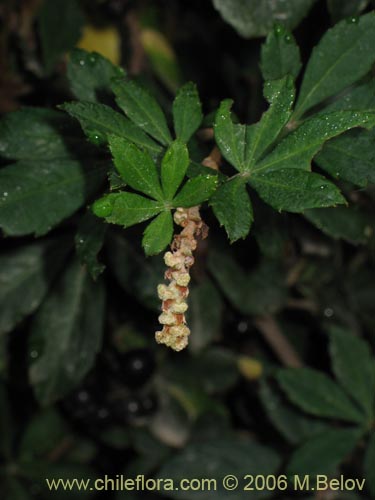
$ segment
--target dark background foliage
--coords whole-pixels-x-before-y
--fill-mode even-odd
[[[257,474],[324,474],[366,478],[366,490],[351,493],[295,491],[263,492],[149,492],[146,497],[183,498],[327,498],[342,499],[375,498],[375,448],[374,421],[375,368],[374,303],[375,298],[374,187],[341,182],[340,186],[356,211],[353,217],[335,208],[304,216],[274,211],[254,195],[255,222],[248,238],[231,245],[210,210],[204,207],[201,214],[210,228],[210,236],[197,250],[188,318],[192,332],[189,349],[178,354],[154,343],[159,305],[155,288],[163,279],[163,256],[144,257],[139,226],[125,230],[100,223],[88,208],[106,185],[107,152],[88,143],[79,126],[55,108],[78,93],[68,81],[67,68],[75,65],[67,54],[76,46],[103,53],[149,87],[167,111],[178,87],[186,81],[196,82],[203,105],[205,130],[196,146],[197,161],[211,149],[212,114],[225,97],[234,99],[234,111],[241,122],[254,123],[267,106],[262,96],[260,51],[265,35],[281,21],[293,30],[304,62],[327,29],[342,18],[351,23],[374,6],[363,0],[285,2],[293,6],[280,17],[269,12],[270,1],[242,1],[120,0],[3,0],[0,4],[0,112],[5,115],[0,125],[0,192],[3,202],[7,198],[5,167],[15,161],[25,184],[35,182],[35,197],[43,197],[42,205],[20,198],[12,206],[0,205],[1,242],[0,263],[0,486],[4,500],[40,498],[121,498],[125,493],[48,492],[45,477],[91,478],[116,475],[178,478]],[[43,194],[43,174],[61,179],[62,187],[47,195]],[[365,162],[369,179],[374,177],[373,138]],[[129,491],[125,496],[136,499],[147,495]],[[104,92],[100,97],[110,105],[114,98]],[[69,178],[83,179],[70,189]],[[120,180],[113,171],[110,181],[112,186]],[[82,87],[90,86],[90,70]],[[92,79],[106,73],[103,67]],[[37,117],[31,107],[41,108]]]

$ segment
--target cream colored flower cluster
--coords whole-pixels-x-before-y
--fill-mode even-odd
[[[175,223],[183,227],[181,233],[175,236],[171,245],[171,251],[166,252],[164,256],[165,263],[168,268],[165,273],[165,278],[169,280],[169,284],[160,284],[158,287],[158,295],[162,302],[162,313],[159,317],[159,321],[163,326],[162,330],[156,332],[155,336],[157,343],[162,343],[177,351],[184,349],[187,345],[190,331],[186,324],[185,312],[188,310],[187,298],[189,293],[190,269],[194,262],[193,253],[197,246],[197,236],[206,237],[207,233],[206,227],[202,221],[199,212],[199,207],[193,207],[187,209],[179,208],[175,211],[174,218]]]

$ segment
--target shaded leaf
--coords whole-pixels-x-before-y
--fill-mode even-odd
[[[322,150],[315,158],[316,163],[333,177],[351,182],[357,186],[364,187],[370,184],[375,184],[375,150],[374,146],[375,142],[375,130],[353,130],[327,142]]]
[[[111,152],[113,156],[114,163],[121,176],[128,185],[134,189],[150,196],[158,200],[163,199],[163,195],[156,166],[151,157],[147,152],[143,151],[135,145],[125,139],[115,136],[110,136],[109,143]]]
[[[77,260],[73,260],[60,279],[55,285],[47,299],[39,310],[33,321],[30,340],[30,349],[37,353],[31,365],[29,375],[36,397],[42,405],[47,405],[57,400],[68,393],[77,386],[93,365],[97,353],[101,346],[103,329],[104,309],[104,289],[101,282],[93,283],[90,276]]]
[[[345,429],[330,429],[312,438],[294,452],[287,468],[287,473],[291,475],[308,475],[312,477],[319,474],[324,474],[331,475],[339,464],[344,460],[357,444],[361,435],[361,431],[356,428],[349,428]],[[315,487],[312,482],[311,486]]]
[[[281,22],[290,28],[294,28],[308,12],[315,0],[264,0],[260,2],[256,0],[213,0],[213,4],[225,20],[234,27],[239,34],[245,37],[257,37],[265,35],[272,29],[274,23]]]
[[[104,271],[105,267],[103,264],[98,261],[97,256],[103,246],[106,232],[106,227],[101,220],[98,219],[89,212],[80,220],[75,237],[75,243],[77,254],[82,264],[86,265],[89,272],[94,280]]]
[[[148,136],[143,131],[124,116],[111,108],[103,104],[88,102],[72,102],[61,105],[60,108],[64,110],[74,117],[78,119],[83,129],[90,141],[97,145],[106,144],[109,140],[110,135],[115,135],[128,140],[147,149],[154,154],[160,152],[161,148]]]
[[[171,241],[173,234],[173,220],[170,211],[166,211],[161,213],[146,227],[142,241],[142,245],[145,251],[146,255],[154,255],[162,252]]]
[[[330,351],[333,370],[337,380],[341,385],[359,405],[369,417],[371,419],[374,414],[375,408],[375,379],[374,360],[367,342],[337,327],[333,327],[330,332]]]
[[[289,74],[295,78],[298,76],[302,63],[299,49],[292,34],[280,25],[270,32],[267,37],[261,48],[261,69],[264,81],[279,79]]]
[[[89,52],[76,48],[70,54],[67,69],[67,74],[69,81],[71,90],[76,98],[82,101],[96,102],[107,101],[110,94],[112,94],[110,87],[112,79],[122,77],[126,74],[123,69],[113,64],[107,59],[101,55],[95,52]]]
[[[323,373],[309,368],[300,368],[296,369],[284,369],[279,372],[277,376],[278,381],[290,400],[306,412],[319,417],[334,418],[351,422],[364,423],[365,419],[365,415],[357,409],[345,393],[333,380]]]
[[[307,209],[332,206],[345,203],[345,200],[336,186],[322,176],[317,174],[291,168],[254,175],[250,178],[249,182],[263,200],[274,208],[280,210],[285,210],[291,212],[301,212]]]
[[[209,269],[223,293],[237,310],[244,314],[259,314],[261,315],[273,313],[280,309],[286,299],[286,288],[284,275],[278,263],[265,258],[254,271],[247,273],[237,264],[233,258],[220,252],[211,250],[208,262]]]
[[[208,175],[201,175],[188,180],[173,200],[174,207],[189,207],[198,205],[210,198],[216,189],[218,182],[216,176]]]
[[[44,63],[47,73],[50,73],[63,54],[73,48],[80,36],[84,21],[84,17],[77,0],[56,0],[53,2],[44,2],[38,16],[38,26]]]
[[[6,234],[16,236],[25,235],[33,233],[38,236],[46,233],[54,226],[71,215],[85,203],[86,199],[96,191],[105,177],[106,166],[96,164],[88,166],[77,161],[65,159],[47,161],[21,161],[0,169],[0,225]]]
[[[95,202],[93,206],[93,212],[99,217],[105,217],[107,222],[121,225],[126,228],[149,219],[164,209],[163,205],[157,202],[136,194],[125,192],[108,194]],[[103,212],[103,207],[105,208],[106,212]]]
[[[59,271],[68,253],[71,249],[71,242],[63,238],[59,238],[52,240],[46,240],[23,246],[11,252],[0,255],[0,335],[11,331],[17,323],[37,309],[45,296],[53,279]]]
[[[279,432],[292,444],[297,444],[321,432],[327,428],[325,422],[303,415],[284,400],[276,389],[271,386],[265,379],[261,379],[260,384],[259,397],[270,421]]]
[[[236,177],[220,185],[210,200],[210,205],[213,209],[214,213],[221,225],[223,225],[231,242],[233,242],[241,238],[245,238],[249,232],[253,219],[253,212],[251,202],[243,179]]]
[[[172,143],[165,154],[162,160],[161,173],[161,178],[164,195],[167,200],[171,200],[180,186],[185,176],[189,163],[189,154],[186,145],[177,140]]]
[[[27,108],[6,114],[0,122],[0,155],[7,159],[20,160],[46,160],[68,158],[73,158],[72,153],[72,149],[82,138],[75,138],[75,127],[70,118],[59,112],[53,110],[38,108]]]
[[[348,23],[345,19],[327,31],[313,51],[304,74],[299,97],[296,106],[296,115],[300,116],[310,108],[342,90],[357,81],[369,71],[375,60],[375,55],[372,49],[375,43],[375,14],[372,12]]]
[[[132,121],[142,129],[165,146],[170,143],[172,139],[168,128],[165,116],[162,110],[154,97],[149,92],[134,81],[130,80],[124,81],[115,79],[112,83],[112,89],[116,96],[116,101],[119,106]]]
[[[227,499],[229,495],[233,500],[239,500],[243,498],[243,492],[239,489],[229,494],[222,486],[222,479],[229,471],[233,471],[241,478],[250,472],[255,475],[265,475],[275,473],[280,461],[278,455],[271,449],[258,444],[244,436],[238,437],[223,436],[219,439],[203,439],[198,442],[193,442],[189,444],[181,451],[165,462],[158,473],[158,477],[165,478],[171,478],[176,482],[184,478],[214,478],[218,480],[217,488],[215,492],[215,499]],[[212,496],[206,491],[185,491],[181,489],[168,492],[172,498],[181,499],[206,499]],[[256,492],[246,491],[246,498],[262,498],[267,496],[266,492]]]
[[[333,208],[323,208],[308,210],[303,214],[307,219],[329,236],[337,239],[341,238],[349,242],[358,244],[365,243],[374,232],[374,223],[368,214],[350,207],[335,207]]]
[[[191,137],[199,127],[203,118],[202,108],[198,92],[195,83],[189,82],[179,89],[173,103],[173,114],[174,126],[177,138],[184,142],[188,142]]]

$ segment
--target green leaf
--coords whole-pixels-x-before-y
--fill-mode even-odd
[[[334,374],[341,385],[359,405],[370,419],[373,417],[375,409],[375,380],[374,359],[371,353],[368,343],[357,337],[337,327],[330,330],[330,352]]]
[[[216,189],[218,184],[217,177],[210,175],[201,175],[188,180],[173,200],[173,207],[190,207],[198,205],[210,198]]]
[[[77,161],[65,159],[46,161],[20,161],[0,169],[0,226],[6,234],[14,236],[26,235],[33,233],[37,236],[45,234],[56,225],[71,215],[84,204],[87,198],[93,194],[104,180],[106,169],[104,165],[85,165]]]
[[[95,202],[92,208],[95,215],[99,217],[105,217],[107,222],[121,225],[126,228],[149,219],[153,217],[163,210],[164,206],[160,203],[136,194],[125,192],[113,193],[105,196]],[[107,210],[104,215],[102,209],[104,204]]]
[[[333,208],[323,208],[308,210],[303,214],[307,219],[326,234],[336,239],[342,239],[355,244],[365,243],[374,232],[374,223],[369,214],[351,207],[337,207]]]
[[[194,333],[189,340],[189,348],[195,353],[200,352],[212,342],[218,338],[221,330],[223,307],[222,299],[217,289],[212,282],[207,278],[191,289],[189,296],[189,308],[187,314],[188,323]]]
[[[71,247],[70,241],[60,238],[42,241],[19,247],[16,251],[0,254],[0,335],[11,331],[17,323],[37,309],[45,296],[52,281],[60,269]]]
[[[222,485],[222,478],[226,476],[229,470],[241,478],[250,472],[254,475],[266,475],[275,473],[280,461],[275,451],[259,444],[245,436],[238,437],[229,435],[214,439],[207,438],[186,445],[184,449],[166,461],[158,473],[158,477],[173,479],[176,483],[182,479],[201,478],[215,478],[218,484],[215,493],[215,499],[221,500],[230,498],[234,500],[240,500],[244,498],[243,492],[239,489],[228,494]],[[194,492],[174,489],[168,493],[172,498],[185,499],[207,500],[211,495],[201,489]],[[264,492],[246,491],[246,498],[264,498]]]
[[[222,154],[226,160],[236,168],[240,172],[244,170],[245,164],[246,125],[233,124],[230,111],[233,101],[229,99],[222,101],[215,117],[214,128],[215,138],[216,142],[219,147]]]
[[[311,160],[322,147],[326,141],[354,127],[361,127],[370,128],[375,125],[375,113],[371,112],[338,111],[324,115],[318,115],[304,122],[295,130],[282,140],[266,158],[256,165],[252,171],[256,172],[263,171],[273,171],[277,169],[292,168],[310,170],[311,166]]]
[[[38,18],[39,33],[44,63],[47,73],[51,72],[63,54],[73,48],[76,43],[79,39],[84,22],[84,17],[77,0],[56,0],[52,2],[47,1],[43,3]]]
[[[53,110],[38,108],[27,108],[6,114],[0,122],[0,155],[5,158],[15,160],[49,160],[59,158],[69,158],[73,159],[72,150],[82,138],[75,138],[76,132],[75,127],[70,118],[59,112]]]
[[[295,445],[300,443],[320,433],[327,428],[327,423],[304,415],[289,404],[281,397],[280,390],[274,387],[263,378],[260,383],[259,397],[269,420],[287,441]]]
[[[335,469],[348,455],[354,448],[358,442],[361,435],[361,430],[354,428],[347,428],[345,429],[330,429],[312,438],[294,452],[287,468],[288,475],[304,475],[315,476],[321,474],[331,475]],[[312,482],[311,486],[315,487]]]
[[[343,420],[351,422],[364,423],[365,419],[365,415],[357,409],[345,393],[333,380],[323,373],[313,369],[307,368],[299,368],[297,369],[285,369],[280,371],[277,376],[278,381],[290,400],[306,412],[316,416]]]
[[[353,130],[327,142],[324,146],[323,150],[316,156],[315,160],[319,167],[329,173],[332,177],[348,181],[360,187],[365,187],[369,184],[375,184],[375,150],[374,146],[375,136],[375,130]]]
[[[171,241],[173,234],[173,220],[170,211],[166,211],[161,213],[146,227],[142,241],[142,245],[145,251],[146,255],[154,255],[162,252]]]
[[[114,159],[114,163],[121,176],[128,185],[134,189],[150,196],[158,200],[162,200],[164,196],[160,184],[158,173],[154,162],[149,153],[143,151],[134,144],[122,138],[115,136],[110,136],[109,141],[110,149]]]
[[[367,447],[364,464],[364,472],[366,479],[366,485],[371,494],[375,497],[375,432],[372,432]]]
[[[128,140],[147,149],[152,153],[156,154],[161,151],[161,147],[156,143],[139,128],[124,116],[111,108],[103,104],[88,102],[72,102],[61,105],[60,108],[66,111],[73,117],[78,119],[85,133],[91,142],[98,145],[108,143],[110,135],[115,135]]]
[[[101,220],[99,220],[88,211],[83,218],[80,220],[75,237],[75,243],[77,254],[82,264],[87,266],[88,271],[95,281],[104,270],[105,266],[97,260],[97,256],[101,249],[104,243],[106,231],[106,227]]]
[[[101,282],[94,283],[85,269],[81,266],[77,260],[73,260],[53,289],[34,319],[31,331],[30,344],[30,349],[36,353],[30,368],[30,382],[37,398],[42,405],[47,405],[57,400],[75,388],[92,367],[97,353],[101,346],[103,329],[104,309],[104,289]]]
[[[270,104],[269,110],[264,113],[258,123],[248,127],[246,144],[245,149],[245,162],[246,166],[245,170],[252,170],[254,164],[277,138],[281,131],[288,121],[290,117],[295,95],[294,85],[291,77],[286,77],[279,80],[266,82],[265,87],[265,94]]]
[[[161,173],[161,178],[163,190],[166,199],[169,200],[173,199],[185,176],[189,163],[189,154],[186,145],[178,140],[172,143],[169,147],[162,160]]]
[[[211,250],[208,261],[208,267],[223,293],[234,307],[243,314],[258,314],[262,315],[275,313],[283,306],[286,298],[286,292],[285,277],[278,263],[268,259],[264,259],[253,272],[247,273],[241,268],[231,256],[220,252]]]
[[[298,75],[302,65],[299,47],[298,47],[292,34],[280,25],[270,32],[267,37],[261,48],[261,69],[264,81],[275,80],[290,75],[295,79]]]
[[[165,116],[162,110],[154,97],[145,89],[132,80],[123,81],[115,79],[112,83],[112,89],[116,96],[116,101],[119,106],[133,122],[150,135],[164,145],[168,145],[172,139],[167,124]]]
[[[253,220],[253,212],[251,202],[243,179],[239,177],[234,178],[222,184],[216,191],[210,200],[210,205],[213,209],[215,215],[220,223],[224,227],[231,242],[233,242],[241,238],[245,238],[248,234]]]
[[[302,83],[299,97],[296,106],[295,116],[300,116],[310,108],[342,90],[358,80],[369,72],[375,60],[375,55],[372,49],[375,43],[375,14],[372,12],[350,22],[343,20],[327,31],[313,51],[306,69]]]
[[[326,179],[318,174],[290,168],[262,174],[255,175],[249,179],[249,182],[263,200],[277,210],[285,210],[291,212],[301,212],[307,209],[332,206],[345,203],[345,200],[336,186]]]
[[[298,25],[298,24],[308,12],[316,0],[263,0],[260,2],[257,0],[213,0],[213,4],[227,22],[233,26],[240,35],[247,38],[264,36],[271,30],[275,23],[281,22],[291,29]]]
[[[177,138],[184,142],[188,142],[191,137],[199,127],[203,119],[202,108],[198,92],[195,83],[189,82],[179,89],[173,103],[173,113],[174,127]]]
[[[88,52],[84,50],[76,48],[70,52],[67,68],[67,74],[69,81],[71,90],[74,96],[81,101],[98,102],[102,101],[107,102],[112,93],[110,87],[112,79],[124,77],[126,72],[120,67],[116,66],[103,56],[95,52]]]

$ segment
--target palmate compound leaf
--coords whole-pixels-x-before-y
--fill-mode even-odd
[[[116,96],[116,101],[118,105],[125,113],[129,119],[155,139],[164,145],[168,145],[172,140],[164,113],[155,98],[149,92],[134,81],[130,80],[125,81],[117,79],[112,82],[112,89]]]
[[[134,189],[161,201],[164,197],[155,163],[149,154],[127,140],[113,135],[109,137],[109,146],[114,159],[114,163],[122,178],[128,185]]]
[[[157,254],[164,250],[171,241],[173,234],[173,219],[170,211],[169,210],[159,214],[145,229],[142,241],[142,245],[147,256]]]
[[[95,52],[88,52],[84,50],[76,48],[70,52],[67,68],[67,74],[69,81],[71,90],[75,97],[81,101],[96,102],[105,102],[112,93],[110,86],[112,79],[126,76],[124,70],[118,66],[116,66],[103,56]]]
[[[221,185],[211,198],[209,203],[221,225],[223,225],[231,242],[233,242],[241,238],[245,238],[249,232],[253,219],[253,211],[250,199],[246,189],[246,185],[243,178],[238,177],[234,177]]]
[[[203,118],[202,108],[197,89],[195,84],[190,81],[178,90],[173,105],[173,115],[174,127],[177,138],[184,142],[188,142],[191,137],[199,127]]]
[[[298,47],[292,34],[281,25],[277,25],[268,35],[261,48],[261,69],[264,81],[275,80],[290,75],[295,79],[298,75],[302,65],[299,47]]]
[[[161,178],[163,191],[166,199],[171,200],[180,186],[185,176],[189,163],[189,154],[186,145],[178,140],[175,140],[170,146],[166,152],[162,160],[161,171]]]
[[[302,115],[313,106],[338,93],[368,73],[375,60],[375,54],[373,49],[375,42],[375,13],[371,12],[359,18],[353,18],[353,22],[343,20],[327,31],[313,51],[307,66],[302,83],[301,88],[295,111],[295,118]]]
[[[79,121],[89,140],[97,145],[108,143],[109,135],[115,135],[124,138],[146,149],[152,154],[157,154],[161,151],[161,147],[128,119],[124,115],[117,112],[107,105],[98,103],[77,101],[63,104],[59,107]]]
[[[320,417],[331,418],[362,424],[366,422],[366,415],[362,413],[341,388],[329,377],[323,373],[313,369],[307,368],[300,368],[296,369],[283,369],[277,374],[277,379],[281,387],[291,401],[307,413]]]

